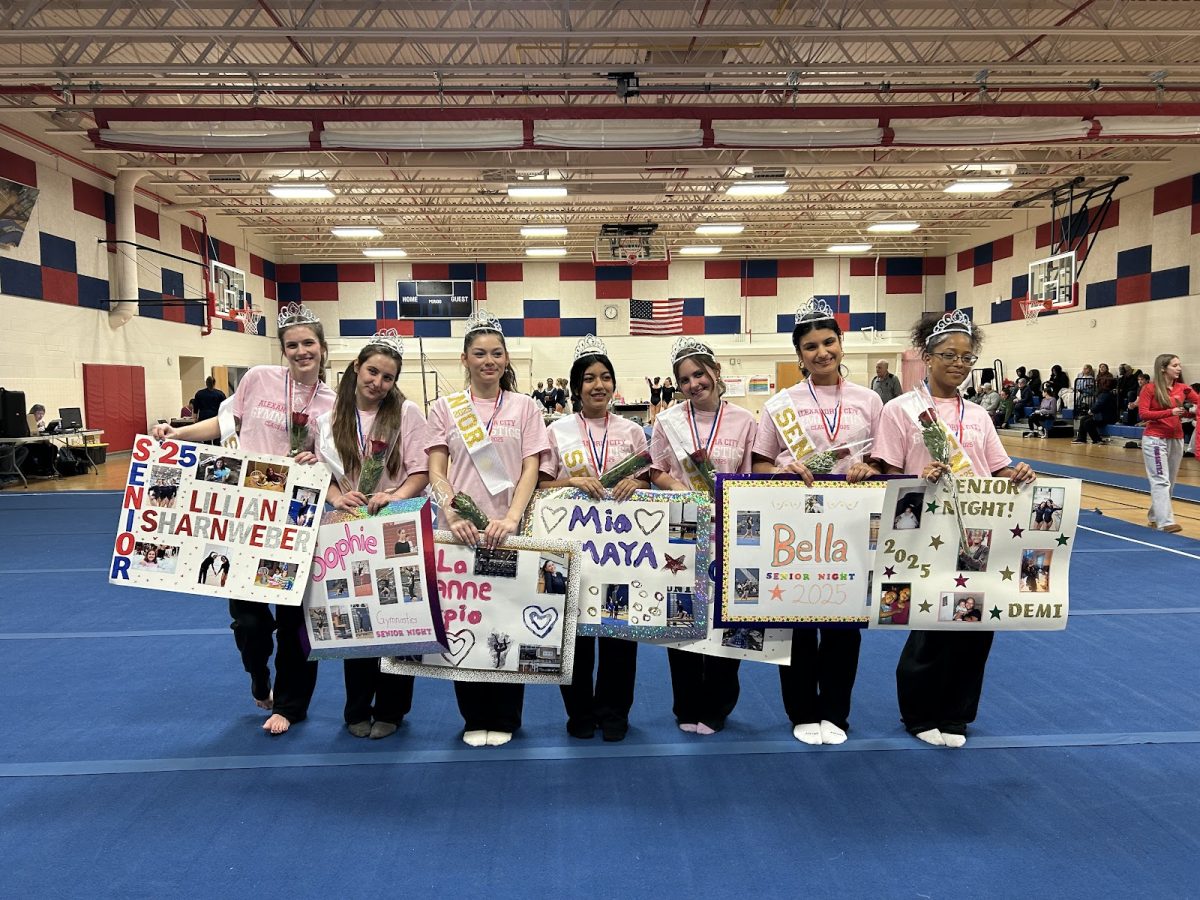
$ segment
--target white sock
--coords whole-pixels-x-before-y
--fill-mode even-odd
[[[682,731],[686,733],[697,733],[698,728],[697,724],[691,723],[680,723],[678,727]]]
[[[934,746],[943,746],[947,743],[944,736],[939,729],[934,728],[915,734],[918,739]]]
[[[493,747],[500,746],[509,742],[512,738],[512,733],[495,731],[486,731],[486,744]]]
[[[474,747],[480,747],[485,745],[488,732],[481,730],[472,730],[470,731],[465,731],[462,740],[468,745]]]
[[[953,748],[961,748],[966,745],[967,739],[965,735],[949,733],[943,733],[942,736],[945,746]]]
[[[796,725],[793,730],[793,734],[794,738],[804,743],[811,745],[818,745],[822,744],[821,727],[819,723],[807,723]]]
[[[702,722],[696,724],[696,732],[698,735],[705,736],[711,735],[716,733],[716,731]]]
[[[828,720],[822,720],[819,727],[820,729],[821,743],[829,745],[836,745],[844,743],[847,739],[847,735],[845,731]]]

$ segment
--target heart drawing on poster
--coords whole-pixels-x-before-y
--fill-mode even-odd
[[[559,611],[554,608],[544,608],[532,605],[523,608],[523,621],[526,627],[539,638],[545,638],[553,628],[559,619]]]
[[[548,532],[553,532],[556,527],[566,518],[568,511],[565,507],[547,507],[540,511],[541,520],[544,527]]]
[[[650,511],[652,510],[638,509],[634,515],[635,522],[643,534],[647,536],[659,528],[665,515],[665,511],[661,510]]]
[[[468,629],[463,629],[456,632],[447,632],[446,636],[447,640],[448,651],[441,654],[444,659],[453,666],[459,666],[475,645],[475,635]]]

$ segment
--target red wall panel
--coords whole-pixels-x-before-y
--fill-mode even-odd
[[[110,452],[130,450],[135,436],[147,429],[148,421],[146,411],[144,369],[138,366],[83,364],[84,396],[84,418],[86,426],[91,429],[102,429]]]

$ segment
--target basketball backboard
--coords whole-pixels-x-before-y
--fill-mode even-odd
[[[632,265],[651,262],[669,262],[670,256],[664,237],[656,233],[658,226],[654,223],[636,223],[632,224],[604,224],[596,239],[592,254],[594,265]]]
[[[1055,255],[1029,264],[1028,293],[1029,303],[1044,310],[1058,310],[1074,307],[1077,303],[1076,280],[1076,255],[1073,251]]]
[[[211,289],[215,302],[213,313],[217,318],[234,319],[248,304],[245,273],[241,270],[212,260],[211,265]]]

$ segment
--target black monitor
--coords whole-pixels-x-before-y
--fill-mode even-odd
[[[82,430],[83,426],[81,411],[79,408],[59,408],[60,429],[64,432]]]
[[[0,387],[0,437],[7,438],[20,438],[29,436],[26,408],[25,395],[22,391],[6,390]]]

